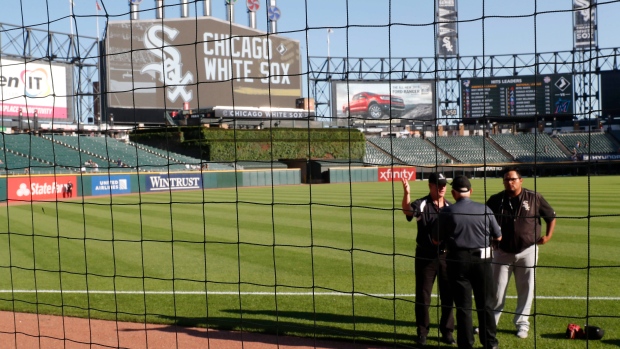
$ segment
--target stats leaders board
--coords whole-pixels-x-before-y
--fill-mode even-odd
[[[461,80],[461,112],[464,119],[488,118],[486,119],[522,118],[538,116],[552,116],[561,119],[572,117],[574,104],[573,81],[573,74],[542,74],[526,76],[471,78]]]

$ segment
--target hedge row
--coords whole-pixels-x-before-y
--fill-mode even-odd
[[[202,151],[202,158],[212,161],[267,161],[285,159],[305,159],[309,158],[322,159],[363,159],[365,147],[361,147],[354,143],[344,142],[317,142],[313,143],[303,142],[244,142],[214,141],[200,147]],[[185,142],[184,146],[196,149],[199,145],[192,142]]]
[[[355,129],[315,129],[293,128],[272,128],[260,130],[217,129],[194,127],[182,128],[185,140],[192,140],[196,139],[212,141],[232,140],[241,141],[341,141],[360,141],[364,140],[363,134]]]
[[[209,161],[249,161],[310,158],[319,159],[363,159],[365,151],[365,139],[362,133],[354,129],[301,129],[275,128],[259,130],[248,130],[214,129],[198,127],[180,127],[173,130],[169,129],[158,132],[142,132],[131,136],[132,141],[152,145],[156,144],[175,145],[186,151],[178,151],[191,156],[196,156]]]

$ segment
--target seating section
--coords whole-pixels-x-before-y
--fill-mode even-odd
[[[76,172],[80,169],[82,161],[81,152],[56,143],[44,138],[29,134],[5,134],[3,137],[3,145],[6,150],[25,158],[36,161],[37,165],[31,165],[33,171],[36,168],[43,172]],[[16,167],[20,167],[24,162],[22,159],[12,158],[12,161],[16,161],[21,164]],[[42,167],[50,167],[44,171]],[[10,162],[8,166],[14,166]]]
[[[70,173],[70,170],[56,167],[56,168],[52,165],[24,156],[16,154],[10,150],[5,148],[1,148],[0,159],[3,162],[0,165],[0,170],[6,171],[9,174],[23,174],[26,170],[33,174],[65,173]]]
[[[558,134],[557,137],[566,148],[570,151],[576,150],[578,154],[604,154],[617,153],[618,147],[610,134],[602,133],[574,133],[572,134]]]
[[[366,150],[364,158],[364,162],[371,165],[384,166],[389,166],[395,164],[403,164],[401,162],[391,156],[384,150],[379,147],[370,141],[366,141]]]
[[[1,134],[0,169],[13,174],[23,173],[27,169],[32,173],[75,173],[86,167],[87,172],[93,172],[97,167],[99,171],[142,171],[157,172],[199,170],[206,164],[209,170],[288,168],[287,164],[280,162],[247,161],[231,163],[204,162],[199,159],[137,143],[128,143],[104,136],[72,136],[49,134],[38,136],[30,134]],[[557,134],[557,141],[547,134],[500,134],[490,135],[490,140],[482,136],[462,136],[422,138],[367,138],[365,155],[362,164],[382,166],[399,165],[413,165],[424,166],[448,163],[453,159],[462,164],[498,164],[515,162],[544,162],[567,161],[570,157],[562,145],[570,151],[574,148],[580,154],[614,154],[620,152],[618,142],[611,133],[620,138],[620,130],[610,133],[591,133]],[[329,166],[338,165],[342,160],[333,160]]]
[[[492,135],[491,137],[496,143],[513,157],[516,162],[550,162],[567,160],[568,156],[561,150],[549,135],[543,133],[535,134],[514,134],[509,133]]]
[[[108,137],[72,136],[62,136],[54,135],[53,138],[56,142],[60,142],[81,150],[87,154],[91,155],[92,160],[101,159],[107,163],[116,170],[120,167],[123,168],[132,168],[133,170],[162,172],[171,171],[180,171],[186,169],[186,164],[178,161],[172,161],[168,158],[155,154],[135,145],[130,145],[116,139]],[[200,161],[196,159],[192,159],[191,165],[200,166]]]
[[[130,145],[135,146],[162,157],[169,159],[173,162],[190,165],[190,167],[201,167],[204,162],[199,159],[191,157],[181,154],[158,148],[142,144],[134,143],[129,143]],[[233,170],[234,166],[232,165],[213,162],[207,162],[209,170]]]
[[[503,154],[483,136],[454,136],[452,137],[439,137],[429,138],[430,141],[436,144],[436,146],[452,156],[458,161],[462,163],[473,164],[481,164],[504,163],[513,162]]]
[[[443,153],[439,151],[431,144],[420,138],[368,138],[367,140],[382,150],[389,155],[390,153],[395,159],[394,163],[401,162],[410,165],[429,165],[441,163],[446,163],[448,159]]]

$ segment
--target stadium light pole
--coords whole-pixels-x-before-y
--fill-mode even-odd
[[[23,114],[22,108],[19,108],[18,115],[18,129],[21,133],[22,130]]]
[[[329,60],[330,54],[330,36],[333,32],[333,30],[332,28],[328,28],[327,31],[327,56]]]
[[[38,129],[38,110],[36,109],[34,110],[33,119],[33,130],[36,132]]]
[[[70,19],[69,17],[70,23],[70,33],[72,37],[74,34],[74,28],[73,24],[74,18],[74,11],[73,13],[74,2],[73,0],[69,0],[70,14]]]

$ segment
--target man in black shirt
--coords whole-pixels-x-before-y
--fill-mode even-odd
[[[499,245],[499,249],[494,253],[493,262],[494,277],[497,283],[495,299],[495,318],[497,324],[504,307],[507,287],[510,276],[514,274],[517,293],[517,305],[513,321],[519,338],[527,338],[530,324],[528,320],[534,295],[535,268],[537,263],[538,253],[537,244],[545,244],[551,239],[555,225],[555,213],[553,209],[540,193],[535,192],[522,188],[522,178],[518,168],[508,168],[503,171],[503,181],[505,190],[488,198],[487,205],[494,211],[495,216],[501,227],[504,238]],[[546,234],[541,237],[541,217],[546,223]]]
[[[492,211],[485,205],[471,201],[470,196],[472,192],[470,181],[464,176],[457,176],[452,183],[452,195],[456,203],[442,209],[438,218],[437,240],[446,242],[448,248],[447,263],[447,271],[451,284],[456,309],[457,331],[457,344],[460,349],[472,349],[474,342],[472,312],[472,291],[474,296],[480,329],[479,334],[480,341],[485,349],[498,348],[498,342],[496,338],[496,325],[493,308],[493,293],[495,286],[491,265],[491,240],[497,241],[502,239],[502,234]]]
[[[417,223],[417,231],[415,259],[416,297],[415,311],[418,340],[418,344],[426,344],[427,337],[430,327],[429,309],[431,302],[431,295],[435,278],[437,278],[441,307],[440,330],[442,334],[442,341],[449,344],[454,344],[453,333],[454,328],[453,301],[446,272],[446,249],[432,241],[433,228],[440,209],[451,204],[444,198],[447,182],[445,176],[440,173],[432,173],[428,179],[429,194],[412,202],[410,200],[410,188],[407,179],[402,179],[404,193],[402,203],[402,210],[408,221],[412,221],[415,216]]]
[[[66,186],[66,191],[67,197],[72,197],[72,193],[73,185],[71,181],[69,181]]]

